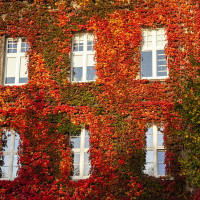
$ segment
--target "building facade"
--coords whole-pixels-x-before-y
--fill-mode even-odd
[[[195,47],[199,44],[197,20],[196,16],[198,12],[197,3],[192,1],[183,0],[182,4],[172,1],[164,2],[160,0],[156,2],[144,1],[81,1],[37,1],[31,2],[25,1],[1,2],[0,51],[0,95],[1,99],[0,120],[1,125],[0,144],[0,193],[3,199],[42,199],[151,199],[184,199],[191,198],[192,194],[186,188],[185,178],[182,172],[180,159],[184,148],[184,139],[181,133],[182,119],[174,108],[175,102],[180,100],[179,93],[186,74],[192,78],[195,74],[195,69],[189,59],[191,54],[198,59],[198,51]]]

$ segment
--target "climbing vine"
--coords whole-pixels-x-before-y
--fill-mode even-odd
[[[196,76],[197,66],[191,63],[190,55],[199,60],[199,13],[198,2],[194,0],[169,1],[135,0],[106,0],[102,1],[87,0],[63,1],[50,0],[18,1],[0,1],[0,35],[8,37],[26,37],[31,49],[26,53],[29,59],[28,68],[29,79],[27,84],[20,86],[0,86],[0,124],[2,129],[12,129],[20,134],[19,160],[20,166],[17,177],[12,181],[0,180],[0,195],[2,199],[125,199],[177,199],[200,199],[199,191],[194,188],[193,193],[186,189],[186,174],[180,165],[181,155],[185,139],[182,134],[182,118],[175,108],[175,102],[182,103],[185,93],[179,93],[186,90],[183,83]],[[139,78],[142,37],[142,29],[155,29],[161,27],[165,29],[167,37],[167,44],[165,48],[165,54],[167,58],[169,78],[163,81],[151,81]],[[92,32],[95,36],[96,81],[84,83],[70,83],[70,59],[72,39],[75,33]],[[144,174],[146,137],[145,133],[152,124],[163,128],[166,152],[165,164],[168,176],[161,178],[156,178]],[[89,130],[90,138],[90,149],[91,174],[88,179],[76,181],[71,180],[73,164],[69,142],[70,135],[76,135],[82,126]]]

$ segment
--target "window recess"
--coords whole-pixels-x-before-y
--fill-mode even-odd
[[[85,179],[89,177],[89,174],[91,166],[90,164],[89,157],[89,152],[88,154],[89,146],[89,133],[87,130],[83,129],[82,128],[80,132],[78,135],[72,136],[70,138],[70,144],[72,149],[73,163],[73,172],[72,179],[74,180]]]
[[[0,152],[1,150],[0,159],[0,180],[13,180],[17,175],[18,167],[19,167],[17,163],[18,161],[18,148],[20,141],[20,139],[19,134],[13,131],[7,130],[3,130],[0,134]]]
[[[27,68],[28,58],[26,57],[26,53],[29,49],[29,47],[30,47],[25,38],[7,38],[6,41],[5,58],[4,81],[4,85],[19,85],[27,83],[28,79],[28,73]]]
[[[73,39],[72,43],[72,47],[71,66],[72,66],[71,71],[71,81],[74,82],[84,82],[93,81],[96,79],[96,75],[94,55],[95,55],[94,48],[94,38],[93,34],[88,33],[82,34],[84,33],[80,34],[76,34]]]
[[[167,63],[164,52],[164,48],[167,42],[165,33],[164,29],[157,29],[155,30],[144,30],[143,33],[143,41],[141,49],[141,78],[154,79],[164,79],[168,77]]]
[[[146,133],[146,161],[144,173],[149,175],[157,177],[161,176],[165,176],[165,162],[164,164],[165,158],[165,154],[163,134],[162,132],[157,126],[153,125]]]

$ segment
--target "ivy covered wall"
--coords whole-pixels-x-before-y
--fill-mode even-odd
[[[21,141],[19,152],[19,159],[20,167],[17,178],[12,181],[0,180],[0,193],[1,199],[114,199],[153,199],[166,200],[173,199],[180,200],[192,198],[199,199],[200,195],[196,189],[199,185],[186,184],[187,177],[179,161],[182,155],[185,138],[181,132],[184,122],[174,105],[182,102],[184,88],[183,83],[188,80],[184,77],[198,78],[196,71],[198,66],[191,63],[191,55],[199,61],[199,6],[196,0],[170,0],[166,1],[138,0],[123,1],[117,0],[88,0],[60,1],[50,0],[20,1],[0,1],[0,37],[26,37],[31,46],[27,54],[29,58],[28,69],[29,80],[27,84],[19,86],[0,86],[0,121],[1,129],[10,128],[19,133]],[[142,29],[155,29],[161,27],[165,29],[167,36],[167,45],[165,49],[168,64],[169,76],[166,80],[158,81],[139,79],[142,36]],[[76,33],[85,33],[92,32],[95,36],[95,55],[97,75],[96,81],[83,83],[70,83],[70,58],[72,39]],[[166,153],[166,162],[167,177],[157,178],[145,175],[143,171],[145,160],[146,130],[153,125],[164,128],[164,134]],[[69,135],[77,132],[83,125],[90,131],[90,149],[91,174],[88,179],[76,181],[71,180],[73,164],[69,142]],[[187,189],[188,185],[194,189],[192,193]],[[198,174],[194,178],[200,179]]]

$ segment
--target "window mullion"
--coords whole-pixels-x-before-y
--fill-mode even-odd
[[[156,60],[157,62],[156,55],[156,30],[153,30],[152,33],[152,76],[155,77],[156,77],[157,73],[157,66],[156,68],[157,65]]]
[[[17,41],[17,47],[16,62],[16,68],[15,75],[16,81],[15,79],[15,84],[19,84],[19,77],[20,63],[20,58],[21,44],[21,40],[20,37]]]
[[[14,156],[14,152],[15,138],[15,134],[12,132],[11,132],[10,151],[9,165],[8,174],[8,178],[11,179],[12,179],[13,169],[13,164]]]
[[[81,138],[80,153],[80,177],[83,178],[84,172],[84,146],[85,140],[84,135],[85,137],[84,129],[82,129],[81,132]]]
[[[83,82],[84,82],[88,81],[86,80],[87,68],[87,34],[84,34],[84,40],[83,55]]]

